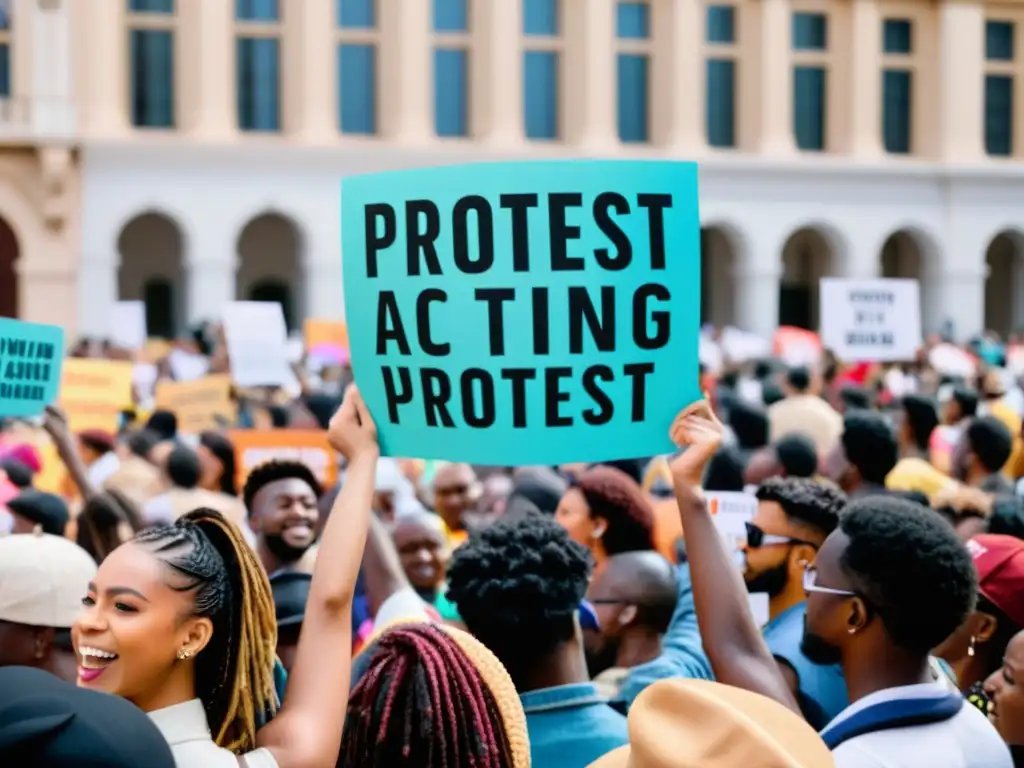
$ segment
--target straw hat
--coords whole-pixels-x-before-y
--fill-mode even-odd
[[[610,752],[591,764],[591,768],[770,768],[835,768],[830,752],[813,728],[797,714],[766,697],[719,683],[694,680],[662,680],[648,687],[632,705],[628,719],[630,744]]]
[[[531,756],[525,714],[513,681],[504,667],[495,655],[471,634],[447,624],[427,621],[419,615],[394,620],[379,628],[373,633],[353,660],[353,684],[365,671],[367,662],[378,639],[386,632],[404,624],[430,623],[450,636],[456,643],[477,671],[493,698],[500,714],[511,754],[513,768],[530,768]]]

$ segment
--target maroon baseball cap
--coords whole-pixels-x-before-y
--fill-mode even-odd
[[[979,534],[966,543],[971,554],[978,574],[979,592],[1018,626],[1024,628],[1024,541],[1013,536],[994,534]]]

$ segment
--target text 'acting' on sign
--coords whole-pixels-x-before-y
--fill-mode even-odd
[[[345,298],[353,368],[363,396],[377,421],[384,455],[425,457],[493,464],[557,463],[646,456],[670,450],[668,428],[679,409],[699,397],[697,351],[700,309],[700,262],[696,164],[667,162],[561,161],[465,165],[349,177],[342,182],[342,242]]]
[[[57,326],[32,323],[6,318],[0,318],[0,416],[26,417],[38,415],[58,396],[64,352],[64,330]]]

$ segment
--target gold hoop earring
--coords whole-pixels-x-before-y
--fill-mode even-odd
[[[177,654],[178,659],[183,661],[189,659],[192,655],[192,651],[188,649],[181,649]]]
[[[970,639],[969,647],[966,654],[970,657],[974,657],[976,653],[975,647],[976,641],[976,637],[972,635]]]

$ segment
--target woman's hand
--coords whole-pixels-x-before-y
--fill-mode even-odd
[[[715,415],[706,397],[689,405],[677,416],[670,430],[670,437],[676,445],[686,448],[669,463],[674,482],[694,486],[700,486],[705,468],[722,444],[724,433],[724,427]]]
[[[379,449],[376,426],[355,384],[347,388],[342,404],[329,423],[327,434],[327,438],[332,447],[344,456],[350,462],[354,462],[358,457],[369,456],[376,457],[379,453]]]
[[[70,431],[65,413],[57,405],[48,405],[45,409],[42,427],[55,443],[64,440],[70,439]]]

